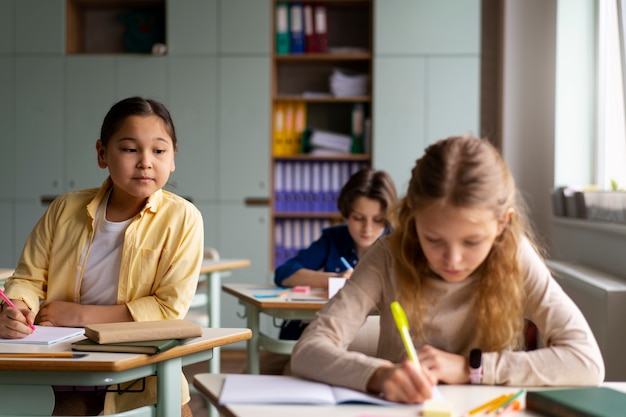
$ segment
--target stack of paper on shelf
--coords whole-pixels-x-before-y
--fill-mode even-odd
[[[320,130],[311,130],[306,142],[309,147],[309,153],[316,154],[347,154],[351,153],[352,143],[352,138],[350,135]]]
[[[369,75],[356,73],[342,69],[335,69],[330,77],[330,87],[332,94],[338,97],[360,96],[368,94],[369,86]]]

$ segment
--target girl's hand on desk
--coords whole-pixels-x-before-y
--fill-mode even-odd
[[[82,305],[76,303],[63,301],[52,301],[42,306],[37,317],[37,324],[45,326],[80,327],[84,325],[82,318],[81,320]]]
[[[367,386],[368,390],[380,394],[385,400],[401,403],[421,403],[426,400],[432,398],[433,388],[437,382],[436,377],[427,370],[417,366],[407,358],[402,363],[378,368],[370,379]]]
[[[7,339],[20,339],[25,337],[33,332],[29,323],[34,323],[35,319],[34,313],[29,308],[17,309],[4,305],[1,313],[0,314],[0,337]],[[19,308],[21,306],[15,305]]]
[[[450,384],[464,384],[469,382],[469,371],[467,359],[460,355],[454,354],[437,349],[429,345],[424,345],[418,349],[418,358],[422,366],[436,376],[438,380]]]

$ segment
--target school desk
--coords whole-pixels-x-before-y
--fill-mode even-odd
[[[14,271],[14,269],[2,268],[0,268],[0,288],[3,288],[4,286],[4,281],[12,275]]]
[[[156,355],[92,352],[80,358],[54,358],[0,359],[0,415],[5,416],[21,415],[39,416],[50,415],[54,406],[54,395],[50,385],[92,386],[113,385],[157,374],[158,403],[154,406],[147,406],[116,415],[127,417],[168,417],[180,415],[181,399],[181,374],[183,366],[211,359],[213,348],[246,340],[251,337],[250,329],[222,329],[204,328],[202,337],[189,339],[181,345]],[[51,345],[0,344],[0,352],[33,352],[46,353],[71,351],[71,342],[84,338],[79,336],[74,338]]]
[[[201,265],[199,283],[203,281],[207,282],[206,288],[207,312],[209,319],[209,327],[218,328],[221,326],[221,288],[222,278],[228,275],[231,270],[248,267],[251,262],[247,259],[204,259]],[[220,373],[220,348],[215,348],[213,354],[213,358],[209,364],[209,368],[212,373]]]
[[[420,415],[421,406],[404,406],[396,407],[356,404],[346,404],[334,406],[258,404],[245,405],[241,404],[218,405],[218,400],[226,374],[212,374],[204,373],[194,375],[194,385],[211,403],[215,405],[223,417],[254,417],[261,416],[284,417],[317,417],[321,415],[325,417],[363,417],[367,416],[386,417],[414,417]],[[515,393],[521,388],[505,386],[471,385],[440,385],[439,389],[446,401],[452,404],[454,416],[458,417],[471,410],[503,394]],[[540,414],[525,410],[521,410],[509,415],[513,417],[540,417]],[[611,382],[602,385],[626,392],[626,382]],[[535,389],[550,389],[548,388],[531,388]]]
[[[243,284],[222,284],[223,291],[236,297],[245,310],[246,326],[252,330],[252,336],[247,342],[247,367],[248,373],[259,374],[259,348],[263,347],[272,352],[290,354],[296,341],[278,339],[265,334],[260,331],[260,315],[264,314],[275,318],[286,319],[311,320],[319,309],[327,302],[327,292],[319,288],[312,288],[309,293],[295,292],[291,289],[281,289],[267,285]]]

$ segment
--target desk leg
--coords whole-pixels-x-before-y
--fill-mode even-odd
[[[245,304],[246,310],[247,326],[252,332],[252,336],[247,342],[247,369],[249,374],[259,374],[259,360],[260,338],[260,313],[258,309],[250,304]]]
[[[182,403],[181,393],[182,369],[182,359],[179,357],[157,363],[157,394],[156,417],[170,417],[180,415]]]
[[[207,298],[209,301],[209,326],[212,328],[219,328],[221,325],[221,274],[218,270],[209,274],[207,278],[208,280],[207,290],[208,290]],[[209,367],[210,373],[216,374],[220,373],[221,366],[220,355],[220,348],[213,348],[213,356],[209,363]]]

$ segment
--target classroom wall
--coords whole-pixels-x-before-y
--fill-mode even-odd
[[[65,55],[65,0],[0,0],[0,118],[2,150],[0,154],[0,231],[0,266],[14,267],[28,233],[47,207],[41,197],[52,197],[71,190],[99,186],[107,173],[97,168],[94,146],[103,116],[113,102],[136,93],[164,101],[172,112],[180,143],[176,169],[168,188],[191,199],[202,212],[205,223],[205,243],[218,249],[222,258],[251,258],[252,267],[232,272],[226,282],[270,282],[268,206],[246,206],[245,198],[268,198],[270,98],[271,0],[190,0],[183,2],[167,1],[167,56],[113,55]],[[440,137],[472,131],[478,132],[480,0],[449,0],[444,4],[436,0],[379,0],[375,1],[374,115],[374,166],[391,171],[402,193],[413,163],[427,144]],[[243,311],[233,298],[222,293],[222,324],[226,327],[240,327],[246,322],[237,315]]]
[[[550,246],[550,222],[551,210],[549,192],[554,183],[554,143],[556,32],[556,10],[557,0],[527,0],[523,1],[507,0],[505,4],[504,26],[505,30],[504,49],[503,154],[511,169],[518,186],[529,208],[530,217],[539,235]]]

